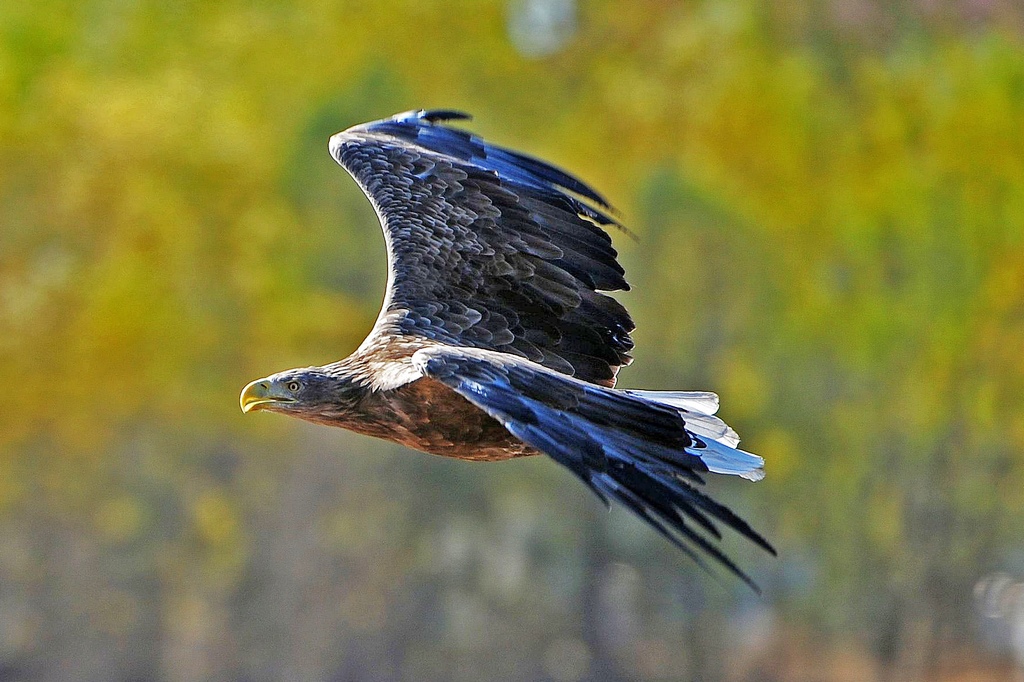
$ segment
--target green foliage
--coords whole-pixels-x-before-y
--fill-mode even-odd
[[[414,107],[460,107],[477,115],[474,130],[572,169],[607,193],[639,240],[615,237],[635,290],[622,296],[639,322],[637,364],[623,373],[623,385],[717,390],[723,415],[767,461],[768,479],[758,486],[711,484],[781,547],[778,562],[736,550],[769,591],[766,606],[780,632],[822,627],[817,642],[864,642],[873,656],[913,677],[944,661],[943,648],[980,642],[970,600],[974,584],[992,569],[1021,573],[1024,478],[1024,49],[1013,14],[980,16],[965,30],[957,2],[936,13],[884,4],[737,2],[580,4],[571,41],[543,60],[520,56],[507,34],[507,16],[525,3],[424,2],[127,3],[6,3],[0,10],[0,376],[7,400],[0,425],[0,622],[0,656],[55,680],[71,664],[85,680],[135,676],[174,679],[374,679],[528,679],[591,672],[608,679],[738,678],[764,662],[738,638],[742,671],[718,665],[742,595],[700,577],[651,534],[614,513],[607,521],[569,477],[540,461],[482,467],[437,461],[353,437],[238,413],[237,390],[252,377],[290,366],[327,362],[349,353],[372,325],[384,284],[383,245],[370,206],[325,152],[327,136],[343,127]]]

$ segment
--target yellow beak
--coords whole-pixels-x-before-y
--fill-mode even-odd
[[[243,413],[247,413],[251,411],[262,409],[262,406],[280,401],[280,399],[271,395],[271,384],[269,380],[265,379],[258,379],[247,384],[242,391],[240,397],[240,406]]]

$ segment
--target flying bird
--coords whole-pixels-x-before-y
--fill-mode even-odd
[[[570,470],[607,505],[615,501],[634,513],[701,565],[710,557],[756,589],[749,577],[719,549],[720,524],[731,528],[774,555],[774,548],[744,520],[702,491],[706,473],[733,475],[756,481],[764,476],[762,457],[738,449],[739,437],[716,414],[719,398],[711,392],[616,390],[616,372],[631,361],[633,321],[626,309],[606,292],[629,289],[606,227],[621,227],[603,196],[577,178],[545,162],[489,143],[445,122],[470,118],[461,112],[417,110],[351,128],[330,137],[329,152],[354,178],[371,202],[383,227],[388,257],[388,280],[382,308],[370,334],[350,356],[328,365],[287,370],[247,384],[239,397],[243,412],[266,410],[393,441],[427,453],[468,460],[491,461],[544,454]]]

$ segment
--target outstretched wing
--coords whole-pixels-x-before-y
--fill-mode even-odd
[[[696,548],[713,558],[756,589],[755,585],[712,541],[722,538],[715,522],[725,524],[774,555],[772,546],[737,515],[699,490],[704,472],[721,472],[756,478],[763,464],[761,457],[735,449],[734,432],[723,433],[718,440],[697,433],[680,411],[665,403],[648,401],[634,394],[581,382],[528,362],[485,351],[437,346],[418,351],[413,357],[414,364],[425,375],[443,383],[502,423],[517,438],[552,457],[570,470],[604,501],[614,500],[632,511],[703,566]]]
[[[330,153],[356,180],[372,202],[383,226],[389,257],[388,289],[380,316],[365,346],[386,345],[398,337],[418,337],[452,345],[493,350],[516,355],[585,381],[613,386],[618,368],[630,361],[632,318],[618,302],[599,292],[629,289],[604,226],[618,224],[608,214],[606,201],[586,184],[544,162],[490,144],[470,134],[441,124],[445,120],[467,117],[460,113],[415,111],[340,132],[330,139]]]

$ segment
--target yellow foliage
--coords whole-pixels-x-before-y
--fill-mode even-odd
[[[100,505],[95,514],[94,521],[98,532],[105,541],[112,543],[122,543],[134,539],[142,528],[145,511],[139,501],[130,497],[123,497],[107,500]]]
[[[195,502],[192,511],[196,529],[202,541],[215,546],[224,545],[237,540],[240,530],[240,526],[236,511],[231,503],[222,495],[212,489],[201,494]]]
[[[977,630],[961,601],[979,575],[1019,555],[1024,517],[1024,51],[1011,3],[973,7],[969,25],[952,1],[933,11],[875,3],[663,2],[572,2],[574,32],[548,56],[520,54],[507,26],[525,2],[320,1],[169,3],[7,2],[0,9],[0,382],[5,400],[0,416],[0,578],[5,588],[3,651],[31,663],[62,654],[65,634],[90,651],[117,650],[95,680],[136,676],[175,679],[162,660],[191,663],[195,679],[338,677],[340,651],[319,638],[363,642],[373,632],[444,662],[443,637],[393,602],[434,614],[445,601],[444,575],[468,591],[479,578],[471,565],[412,570],[412,550],[437,535],[451,506],[474,508],[473,523],[488,523],[487,484],[507,490],[509,483],[372,446],[273,420],[242,422],[237,389],[258,373],[344,357],[370,328],[383,292],[383,244],[365,199],[326,154],[326,138],[340,128],[414,107],[463,107],[478,116],[472,129],[572,169],[607,194],[639,241],[614,236],[636,290],[625,297],[639,325],[637,359],[623,382],[718,391],[725,420],[742,426],[743,446],[766,456],[767,481],[742,493],[766,510],[789,532],[778,575],[802,575],[796,556],[811,557],[799,598],[778,608],[852,631],[901,632],[892,604],[918,604],[915,615],[936,613],[935,633]],[[472,636],[500,638],[483,664],[438,679],[486,679],[498,651],[516,665],[543,659],[553,636],[575,638],[584,573],[600,525],[583,516],[555,522],[531,510],[523,564],[537,590],[473,610],[487,626]],[[109,638],[97,644],[81,621],[51,620],[65,605],[53,596],[82,601],[110,599],[110,608],[87,607]],[[651,641],[678,642],[670,607],[652,596],[643,612]],[[679,571],[637,541],[622,556],[662,579]],[[263,650],[252,633],[267,621],[280,641],[305,637],[316,645]],[[953,594],[920,606],[921,575]],[[257,674],[237,661],[281,659],[274,673]],[[517,480],[531,505],[548,478]],[[18,568],[20,555],[46,555],[46,568]],[[341,449],[351,470],[326,465]]]

